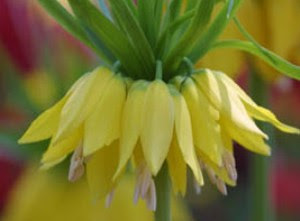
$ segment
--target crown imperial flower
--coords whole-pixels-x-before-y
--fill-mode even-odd
[[[155,180],[166,167],[171,180],[174,192],[186,193],[187,168],[191,168],[197,191],[204,185],[203,170],[223,195],[227,194],[226,185],[236,186],[237,174],[234,156],[233,140],[249,150],[264,155],[271,155],[270,147],[264,142],[269,137],[255,124],[254,119],[271,123],[280,130],[289,133],[299,133],[299,130],[282,123],[268,110],[259,106],[236,84],[222,72],[207,69],[193,70],[194,63],[208,51],[214,48],[230,46],[251,52],[259,56],[275,68],[288,72],[291,77],[299,78],[299,68],[290,64],[258,45],[255,41],[247,42],[234,41],[215,43],[216,39],[233,16],[240,2],[227,0],[216,18],[209,24],[211,13],[217,1],[205,0],[197,1],[196,7],[188,1],[187,5],[175,0],[169,1],[141,0],[135,5],[133,1],[109,0],[110,6],[114,19],[109,16],[108,9],[101,6],[101,11],[87,0],[69,0],[74,14],[80,22],[79,23],[55,1],[39,0],[55,16],[59,17],[62,24],[70,31],[94,50],[107,64],[97,68],[78,79],[62,99],[39,116],[31,125],[19,142],[28,143],[51,138],[50,144],[42,159],[42,167],[46,169],[58,164],[72,153],[69,174],[69,180],[76,181],[86,171],[88,183],[95,198],[107,196],[107,203],[110,203],[115,189],[128,166],[136,172],[136,185],[134,202],[140,197],[145,199],[149,209],[153,210],[157,208],[157,197],[160,193]],[[236,20],[238,26],[247,37],[252,40]],[[186,29],[185,23],[189,24]]]
[[[223,73],[206,69],[200,71],[189,76],[177,76],[168,83],[158,79],[153,81],[138,80],[129,85],[121,75],[111,72],[108,68],[100,67],[80,78],[59,102],[39,116],[31,125],[19,142],[24,143],[52,138],[49,146],[42,159],[43,168],[48,168],[54,166],[73,152],[70,165],[69,180],[74,181],[82,176],[86,167],[87,179],[95,197],[109,196],[119,181],[130,159],[133,159],[134,167],[137,172],[137,184],[135,200],[138,196],[145,198],[150,209],[155,209],[155,187],[153,179],[159,172],[164,162],[167,164],[175,192],[186,193],[186,171],[188,166],[193,172],[197,185],[204,185],[202,171],[206,172],[211,180],[223,194],[227,194],[226,185],[235,186],[237,175],[233,153],[233,141],[237,142],[249,150],[264,155],[270,155],[270,147],[263,141],[269,137],[257,127],[253,119],[269,122],[282,131],[290,133],[299,133],[299,130],[281,123],[270,111],[254,103],[239,86]]]

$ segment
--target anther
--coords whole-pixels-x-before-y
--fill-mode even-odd
[[[81,144],[80,146],[76,148],[71,158],[71,159],[68,176],[68,180],[72,182],[74,182],[81,178],[84,173],[84,165],[83,148]]]
[[[106,208],[109,208],[111,204],[115,193],[115,189],[111,189],[113,190],[106,196],[106,199],[105,204]]]
[[[143,164],[138,167],[137,172],[137,178],[135,190],[134,195],[134,201],[135,205],[138,201],[139,196],[140,197],[145,200],[147,205],[148,209],[154,211],[156,208],[156,193],[154,180],[152,178],[151,172],[149,171],[145,164]]]
[[[197,195],[200,195],[202,190],[201,186],[200,186],[196,180],[194,178],[194,183],[193,181],[194,185],[194,188]]]
[[[225,182],[218,178],[216,178],[216,184],[217,188],[222,194],[226,196],[227,194],[227,188]]]
[[[157,204],[156,193],[155,183],[154,182],[152,178],[150,184],[150,185],[148,189],[148,191],[145,198],[146,204],[148,209],[152,211],[155,211],[156,209]]]

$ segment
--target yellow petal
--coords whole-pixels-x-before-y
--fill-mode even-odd
[[[227,184],[231,186],[235,186],[236,185],[236,181],[232,180],[228,175],[228,174],[227,170],[223,167],[221,167],[216,164],[212,161],[210,159],[204,152],[199,149],[197,150],[197,154],[203,162],[207,165],[214,171],[217,176]]]
[[[200,186],[204,184],[202,175],[201,171],[196,155],[194,148],[193,138],[192,133],[192,125],[190,116],[188,108],[183,96],[173,87],[170,86],[171,88],[174,105],[175,113],[175,130],[178,143],[180,149],[183,156],[184,160],[190,167],[194,175],[196,180]]]
[[[98,150],[106,145],[108,145],[116,139],[120,137],[120,132],[121,118],[126,96],[126,86],[121,76],[115,75],[111,80],[105,91],[103,92],[103,96],[94,108],[94,110],[88,117],[85,122],[84,135],[84,156],[90,155],[92,153]]]
[[[90,189],[92,195],[94,199],[97,199],[105,196],[111,191],[114,186],[112,179],[116,169],[118,162],[118,147],[119,143],[116,141],[110,145],[103,148],[94,153],[88,161],[87,160],[86,167],[87,179]]]
[[[145,164],[145,160],[143,152],[142,147],[140,140],[139,140],[135,148],[134,147],[133,159],[132,157],[133,161],[133,166],[136,168],[144,164]]]
[[[42,170],[47,170],[60,163],[66,159],[67,155],[66,155],[62,157],[57,160],[49,162],[50,163],[43,163],[39,169]]]
[[[285,124],[279,121],[273,113],[267,109],[264,108],[256,105],[255,106],[251,106],[247,104],[245,104],[247,110],[250,115],[256,119],[262,121],[268,122],[272,124],[280,130],[284,132],[289,133],[300,134],[300,130],[296,128]]]
[[[75,91],[76,89],[77,88],[82,84],[89,75],[90,74],[86,74],[82,75],[79,79],[75,81],[71,87],[67,92],[66,95],[69,95]]]
[[[184,196],[186,192],[186,184],[187,180],[186,169],[186,165],[183,158],[177,142],[176,137],[174,137],[168,154],[167,160],[169,172],[172,181],[172,185],[175,195],[179,192]]]
[[[219,74],[218,77],[226,84],[228,88],[236,92],[242,100],[245,106],[248,113],[254,118],[258,120],[268,122],[272,124],[279,129],[287,133],[294,133],[299,134],[300,130],[298,129],[285,124],[279,121],[273,113],[267,109],[264,108],[256,104],[239,86],[232,80],[224,74]]]
[[[221,135],[224,148],[225,148],[231,153],[233,153],[233,141],[231,137],[229,136],[230,135],[225,132],[227,131],[221,130]]]
[[[121,136],[120,139],[120,159],[118,168],[114,178],[116,178],[126,165],[131,156],[136,145],[141,132],[141,119],[143,111],[144,105],[145,96],[147,87],[149,83],[141,80],[134,83],[131,88],[129,92],[128,97],[125,104],[122,116]]]
[[[182,93],[187,103],[192,121],[192,126],[194,142],[197,148],[200,148],[212,161],[218,165],[221,165],[221,160],[220,149],[222,145],[220,134],[220,127],[216,121],[218,117],[218,113],[207,100],[201,92],[197,89],[196,85],[193,80],[190,78],[185,81],[185,82],[182,88]]]
[[[47,150],[44,154],[42,160],[42,164],[47,164],[58,161],[59,163],[59,159],[63,158],[64,157],[73,151],[81,142],[83,136],[83,132],[82,127],[79,127],[78,129],[73,132],[70,136],[57,143],[55,143],[51,142]]]
[[[261,136],[257,134],[250,131],[241,129],[239,128],[234,124],[226,119],[221,119],[220,124],[221,122],[221,125],[232,138],[240,144],[249,150],[260,154],[266,155],[270,155],[271,153],[270,147],[266,144]]]
[[[52,107],[47,110],[38,116],[38,118],[33,121],[28,129],[18,142],[21,144],[24,143],[28,143],[35,142],[50,138],[50,137],[54,135],[57,129],[58,124],[61,110],[66,102],[68,97],[66,96],[65,96],[58,102]]]
[[[229,77],[225,74],[221,72],[217,72],[214,76],[224,83],[228,89],[231,90],[235,91],[241,99],[245,102],[250,104],[251,105],[255,105],[255,102],[244,92],[245,91]]]
[[[253,133],[255,133],[267,139],[267,135],[260,130],[249,116],[244,106],[236,92],[230,89],[218,76],[224,73],[214,72],[206,69],[205,73],[200,73],[194,76],[200,90],[207,96],[209,100],[220,112],[220,114],[226,118],[234,124],[239,128],[243,130],[247,130]]]
[[[78,85],[72,94],[69,98],[62,110],[60,120],[58,131],[54,139],[54,143],[64,138],[74,131],[86,118],[95,107],[96,104],[99,100],[102,94],[107,82],[112,76],[112,72],[105,68],[99,68],[88,74]]]
[[[21,144],[22,143],[27,143],[39,141],[50,138],[51,137],[55,134],[59,123],[60,115],[61,111],[69,97],[74,91],[84,80],[86,76],[87,75],[84,75],[76,81],[73,85],[68,91],[64,97],[53,106],[38,116],[38,118],[32,122],[30,126],[26,132],[18,142]]]
[[[183,83],[184,83],[185,79],[183,76],[179,75],[180,76],[177,76],[170,80],[170,83],[176,87],[178,91],[181,91]]]
[[[144,115],[143,113],[141,140],[143,150],[146,161],[153,175],[157,174],[167,156],[170,144],[172,139],[174,122],[174,111],[172,99],[165,83],[159,80],[156,80],[150,84],[147,90],[145,100]]]

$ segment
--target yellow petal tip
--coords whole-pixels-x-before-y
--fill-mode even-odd
[[[122,167],[118,167],[112,179],[113,182],[117,180],[117,179],[123,171],[123,168]]]
[[[268,145],[268,148],[266,148],[265,152],[260,153],[266,156],[271,156],[271,149]]]
[[[20,139],[18,139],[17,143],[20,144],[24,144],[28,143],[24,137],[23,135]]]
[[[31,138],[29,134],[28,136],[26,131],[22,136],[22,137],[18,139],[17,143],[20,144],[26,144],[41,141],[37,139],[33,139],[32,136]]]
[[[295,134],[299,135],[300,133],[300,129],[293,127],[289,126],[289,128],[288,126],[284,132],[288,133]]]

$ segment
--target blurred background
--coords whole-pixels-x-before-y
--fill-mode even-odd
[[[132,194],[134,187],[134,179],[129,176],[124,179],[124,185],[119,189],[111,208],[105,209],[104,202],[92,202],[84,179],[74,184],[67,183],[66,166],[63,164],[46,172],[38,170],[40,157],[47,146],[47,141],[31,145],[17,146],[17,140],[34,118],[41,112],[58,100],[78,77],[101,63],[93,53],[67,33],[39,6],[36,0],[0,0],[0,220],[6,221],[71,220],[153,220],[152,214],[146,208],[143,202],[139,202],[137,206],[132,205]],[[250,162],[252,155],[236,145],[235,155],[239,177],[237,187],[229,189],[229,195],[224,197],[208,182],[200,195],[196,195],[191,181],[186,199],[173,199],[173,220],[216,221],[238,221],[251,220],[251,182],[252,176]],[[300,0],[245,0],[237,16],[258,42],[294,63],[300,65]],[[286,78],[256,59],[240,52],[225,50],[209,53],[197,66],[222,70],[232,76],[244,89],[248,89],[250,72],[254,72],[263,78],[269,90],[269,106],[281,120],[294,126],[300,127],[300,83]],[[275,212],[272,220],[285,221],[296,221],[300,219],[300,137],[281,133],[274,129],[272,137],[273,156],[269,159],[270,169],[268,190],[271,196],[270,209]],[[233,24],[230,24],[221,38],[242,38]],[[68,7],[65,0],[60,1]]]

